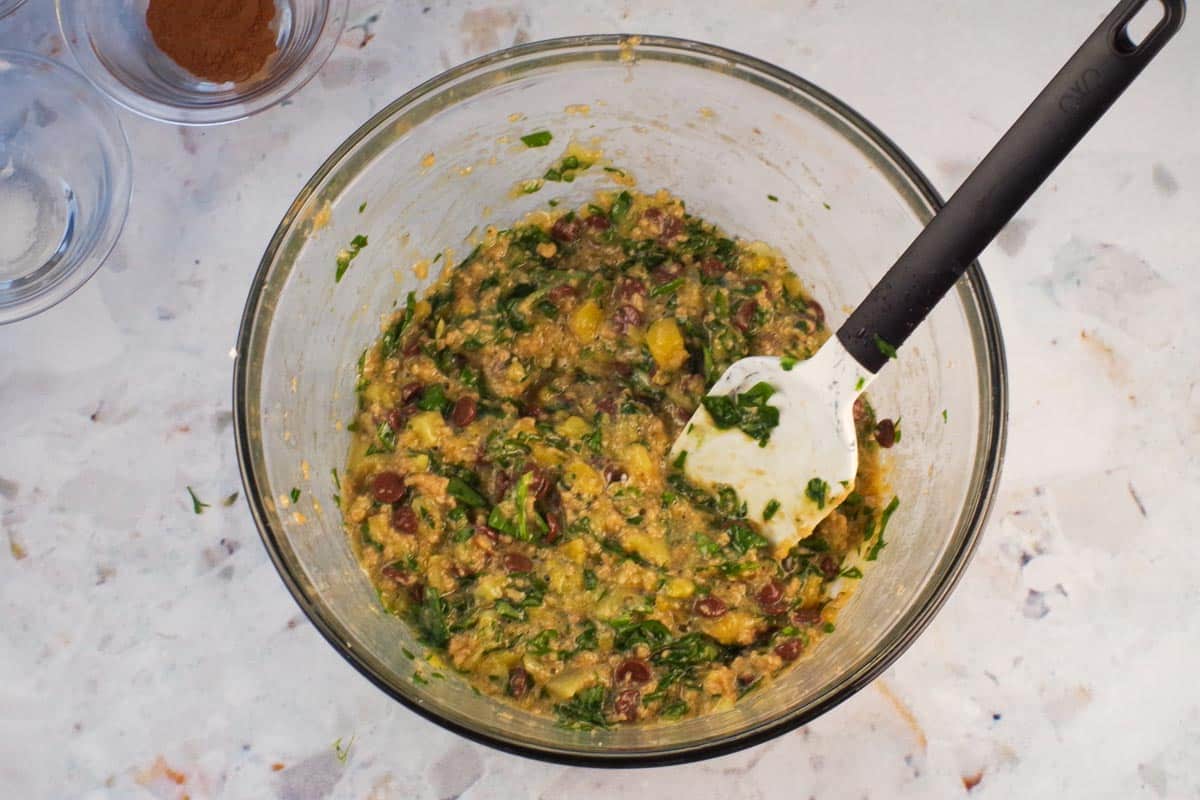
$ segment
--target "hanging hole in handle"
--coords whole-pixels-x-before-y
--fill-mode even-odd
[[[1151,38],[1168,19],[1168,12],[1161,0],[1146,0],[1125,22],[1117,32],[1114,42],[1115,49],[1121,54],[1126,55],[1136,52],[1143,42]]]

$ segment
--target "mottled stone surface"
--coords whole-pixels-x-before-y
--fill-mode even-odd
[[[921,640],[879,681],[813,724],[749,751],[700,764],[648,771],[608,772],[548,766],[469,744],[392,703],[343,662],[300,615],[259,545],[241,492],[230,430],[230,352],[248,283],[270,233],[304,180],[343,138],[384,103],[454,63],[515,42],[598,30],[661,32],[712,41],[779,63],[843,97],[906,149],[944,193],[949,193],[1110,5],[1106,0],[896,3],[887,0],[776,2],[399,3],[352,0],[351,28],[318,77],[289,103],[234,126],[182,130],[123,114],[137,173],[129,223],[108,265],[77,295],[41,317],[0,330],[0,793],[9,798],[615,798],[710,798],[1119,797],[1180,798],[1200,795],[1200,620],[1196,508],[1200,471],[1200,136],[1200,23],[1192,23],[983,257],[1004,323],[1013,393],[1008,462],[992,521],[966,578]],[[0,44],[64,56],[49,0],[35,0],[0,24]],[[194,515],[188,485],[209,508]]]

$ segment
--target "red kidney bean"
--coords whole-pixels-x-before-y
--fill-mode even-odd
[[[631,305],[626,304],[620,306],[613,315],[614,324],[620,333],[625,333],[629,328],[641,325],[643,319],[642,314],[638,309]]]
[[[774,651],[784,662],[790,662],[796,660],[803,650],[803,642],[797,638],[791,638],[783,641],[774,647]]]
[[[508,573],[530,573],[533,569],[533,562],[523,554],[510,552],[505,554],[502,559],[503,566]]]
[[[658,208],[649,208],[641,214],[641,219],[648,222],[655,223],[661,220],[663,216],[663,211]]]
[[[838,575],[839,569],[839,562],[833,556],[826,554],[819,558],[817,564],[822,574],[827,580],[831,580]]]
[[[895,444],[896,436],[895,424],[891,419],[885,418],[877,422],[874,434],[876,440],[880,447],[885,448],[890,448]]]
[[[778,612],[772,609],[778,608],[783,597],[784,593],[784,586],[778,580],[772,579],[760,588],[756,596],[758,602],[764,609],[773,614]]]
[[[527,693],[532,682],[528,672],[523,667],[516,667],[509,671],[508,684],[508,693],[513,697],[518,699],[522,697]]]
[[[754,300],[746,300],[739,304],[733,315],[732,324],[740,330],[744,332],[748,331],[753,327],[754,321],[758,306]]]
[[[625,277],[619,280],[614,289],[614,296],[619,300],[629,300],[646,294],[646,287],[644,282],[636,278]]]
[[[825,313],[822,305],[814,300],[807,301],[806,312],[819,328],[824,323],[825,317]]]
[[[611,465],[607,465],[603,469],[602,473],[607,484],[615,483],[623,480],[627,477],[627,473],[619,467]]]
[[[546,544],[554,544],[558,539],[560,535],[562,527],[562,523],[561,516],[556,512],[552,512],[545,515],[548,529],[545,538]]]
[[[476,419],[478,406],[477,402],[473,397],[465,396],[458,399],[454,405],[451,414],[451,419],[454,425],[461,427],[465,427]]]
[[[724,263],[715,257],[711,257],[701,262],[700,267],[701,272],[707,277],[711,279],[716,279],[721,277],[727,273],[728,269]]]
[[[553,487],[555,482],[547,473],[538,467],[532,468],[532,476],[529,487],[531,495],[538,501],[544,500]]]
[[[375,500],[381,503],[389,504],[398,502],[404,498],[407,490],[402,476],[395,472],[387,471],[376,474],[372,480],[372,494]]]
[[[413,580],[413,576],[409,573],[394,564],[387,564],[380,570],[383,576],[396,581],[404,585],[410,584]]]
[[[559,242],[568,243],[574,241],[579,235],[582,223],[578,219],[573,217],[569,220],[564,216],[555,221],[551,228],[550,234],[552,238]]]
[[[557,304],[561,303],[570,298],[574,298],[578,295],[578,291],[573,286],[566,284],[562,284],[550,290],[547,295],[550,300]]]
[[[415,401],[423,391],[423,384],[416,382],[410,382],[401,389],[400,398],[401,404],[406,405]]]
[[[612,225],[609,219],[606,215],[596,214],[586,218],[585,222],[589,228],[598,231],[606,230]]]
[[[653,674],[650,665],[642,659],[636,658],[627,658],[618,664],[613,673],[614,682],[618,684],[635,684],[639,685],[647,683],[652,679]]]
[[[792,613],[792,621],[799,626],[807,626],[817,624],[821,618],[821,608],[813,607],[798,609]]]
[[[477,522],[474,527],[476,533],[483,536],[489,542],[498,542],[500,538],[500,533],[494,529],[482,522]]]
[[[683,229],[683,223],[681,219],[674,217],[668,217],[662,227],[662,231],[658,238],[660,244],[665,245],[669,244]]]
[[[413,336],[409,342],[404,347],[402,351],[405,356],[413,357],[420,351],[421,341],[419,337]]]
[[[726,603],[719,598],[711,595],[701,599],[696,602],[694,607],[696,612],[705,617],[710,618],[716,618],[725,614],[728,610]]]
[[[618,719],[627,722],[631,722],[637,719],[641,703],[641,695],[639,690],[631,688],[623,690],[617,694],[614,700],[614,710]]]
[[[384,413],[384,419],[392,429],[394,431],[398,431],[402,430],[409,417],[409,410],[406,408],[394,408]]]
[[[597,403],[597,410],[611,416],[616,414],[616,403],[613,397],[609,396],[600,399]]]
[[[856,424],[860,425],[870,420],[872,416],[872,413],[869,405],[863,396],[860,395],[855,401],[853,405],[853,419]]]
[[[655,284],[660,285],[667,283],[676,278],[683,272],[683,266],[677,262],[671,261],[667,261],[662,264],[651,273],[651,278]]]
[[[392,525],[398,532],[406,534],[415,534],[418,528],[419,520],[417,513],[410,505],[401,505],[395,507],[392,514]]]

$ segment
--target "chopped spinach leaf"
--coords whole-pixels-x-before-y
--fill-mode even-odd
[[[529,148],[534,148],[543,147],[549,144],[553,138],[552,134],[546,130],[541,130],[520,137],[522,142]]]
[[[773,430],[779,423],[780,413],[778,408],[769,404],[769,399],[775,392],[775,388],[764,382],[759,382],[741,395],[709,396],[702,397],[702,403],[717,428],[722,430],[736,427],[758,442],[760,447],[765,447]]]

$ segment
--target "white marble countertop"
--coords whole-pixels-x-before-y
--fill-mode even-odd
[[[720,2],[390,2],[352,1],[351,29],[316,79],[290,103],[233,126],[185,130],[122,115],[135,157],[135,188],[129,220],[114,256],[83,290],[42,317],[0,329],[0,793],[7,798],[580,798],[626,796],[703,798],[1164,797],[1200,797],[1200,549],[1195,545],[1200,427],[1200,20],[1193,20],[982,258],[1005,326],[1012,394],[1009,448],[1000,496],[981,547],[957,591],[924,636],[875,684],[803,729],[739,754],[689,766],[620,772],[565,768],[509,756],[461,740],[388,700],[334,653],[302,616],[266,557],[243,500],[220,502],[241,489],[230,427],[230,352],[247,287],[270,233],[300,185],[339,142],[385,102],[450,65],[514,42],[577,33],[612,31],[656,32],[713,41],[779,63],[840,96],[891,135],[947,194],[1107,11],[1111,0]],[[34,0],[0,25],[0,44],[64,57],[49,0]],[[213,507],[197,517],[184,490],[189,485]],[[337,739],[353,743],[344,761],[334,753]]]

